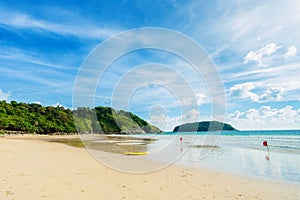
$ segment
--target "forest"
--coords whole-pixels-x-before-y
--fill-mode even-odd
[[[101,133],[108,134],[113,133],[117,134],[144,133],[155,133],[160,132],[160,130],[134,114],[122,110],[118,111],[112,108],[99,106],[94,108],[83,107],[73,110],[59,106],[45,106],[35,103],[19,103],[15,101],[8,102],[4,101],[0,101],[0,133],[25,133],[48,134],[66,134],[89,133]]]

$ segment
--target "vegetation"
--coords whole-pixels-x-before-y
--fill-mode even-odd
[[[61,106],[44,106],[34,103],[26,104],[28,103],[19,103],[15,101],[8,102],[4,101],[0,101],[0,133],[8,132],[48,134],[61,133],[67,133],[69,134],[78,132],[83,133],[148,133],[161,132],[158,128],[152,126],[137,116],[129,112],[121,111],[117,111],[109,107],[97,107],[93,109],[83,107],[73,111]]]
[[[115,109],[108,107],[102,107],[101,106],[91,109],[84,107],[76,109],[78,110],[73,111],[75,119],[76,126],[79,132],[84,133],[115,133],[128,134],[151,133],[155,133],[162,132],[158,128],[153,126],[149,124],[144,120],[137,116],[129,112],[123,111],[124,110],[116,111]]]
[[[196,132],[213,131],[238,131],[230,125],[228,124],[216,121],[204,121],[202,122],[189,123],[177,126],[174,128],[173,132]]]

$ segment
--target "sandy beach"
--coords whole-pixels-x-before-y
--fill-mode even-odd
[[[50,142],[43,140],[49,136],[42,136],[28,137],[24,136],[16,137],[5,136],[0,138],[0,199],[82,199],[152,199],[223,199],[292,199],[296,200],[300,198],[300,192],[299,185],[290,183],[272,181],[217,172],[204,169],[185,168],[174,165],[152,173],[142,174],[132,174],[121,172],[108,168],[97,161],[83,148],[74,147],[59,143]],[[145,165],[147,165],[150,161],[145,161]]]

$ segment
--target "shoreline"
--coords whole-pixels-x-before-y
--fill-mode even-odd
[[[151,149],[149,153],[145,147],[140,147],[143,146],[148,145],[160,139],[149,137],[141,137],[138,135],[103,135],[99,136],[98,134],[94,135],[89,134],[90,138],[81,137],[81,135],[54,135],[34,134],[36,135],[28,134],[22,134],[18,135],[2,135],[0,138],[26,140],[36,140],[54,143],[60,143],[75,147],[85,148],[90,155],[97,160],[102,156],[100,152],[111,154],[104,157],[112,157],[107,161],[113,164],[122,165],[122,162],[115,162],[112,160],[125,160],[121,155],[134,155],[142,155],[143,160],[147,160],[153,163],[160,163],[153,167],[163,168],[169,165],[170,161],[162,160],[160,155],[156,154],[152,156]],[[205,161],[198,164],[197,163],[193,154],[186,157],[193,160],[187,163],[186,160],[181,155],[179,159],[173,160],[171,165],[183,167],[189,167],[199,169],[204,169],[229,174],[253,178],[272,181],[300,184],[300,183],[297,177],[291,178],[286,178],[282,179],[278,177],[260,175],[258,174],[252,174],[246,171],[242,172],[240,169],[236,170],[228,170],[228,166],[225,171],[222,167],[210,165],[206,163],[211,163],[212,159],[205,159]],[[218,151],[224,148],[221,143],[221,146],[199,145],[193,145],[189,147],[196,148],[213,148]],[[222,156],[217,153],[211,152],[214,157],[214,162],[218,162],[222,161],[221,165],[224,164],[224,160],[219,160]],[[85,140],[95,141],[95,145],[97,142],[97,148],[91,147],[90,143]],[[229,147],[236,150],[235,151],[248,150],[248,148],[244,149],[240,149],[235,147]],[[273,156],[279,152],[272,152],[272,161],[274,162]],[[99,161],[106,165],[105,159]],[[139,162],[139,160],[132,159],[131,162]],[[185,154],[191,154],[188,150]],[[282,154],[281,157],[285,157],[286,155]],[[184,148],[184,145],[180,146],[180,148]],[[215,154],[220,158],[215,158]],[[148,171],[157,171],[151,169]],[[136,173],[145,173],[139,171]],[[129,169],[130,172],[133,169]],[[100,154],[96,156],[95,154]]]
[[[140,152],[141,154],[138,152],[145,149],[138,146],[142,145],[138,142],[142,141],[149,144],[159,139],[154,139],[150,137],[139,137],[139,135],[120,135],[116,134],[112,135],[104,135],[100,136],[96,133],[96,140],[102,140],[101,144],[102,148],[90,149],[85,145],[91,145],[81,140],[89,140],[86,138],[81,138],[79,134],[75,135],[54,135],[34,134],[36,135],[28,134],[23,134],[17,135],[11,134],[13,135],[0,135],[0,138],[22,140],[35,140],[53,143],[59,143],[74,147],[85,148],[87,151],[94,159],[99,160],[99,155],[95,157],[93,151],[95,150],[99,152],[101,157],[101,152],[109,154],[106,157],[112,156],[110,160],[117,159],[124,159],[117,156],[122,155],[146,155],[141,157],[148,161],[152,163],[161,163],[157,166],[162,166],[163,169],[165,165],[166,167],[170,165],[161,159],[154,159],[157,157],[155,155],[151,157],[147,156],[152,152]],[[193,164],[195,161],[189,163],[181,162],[182,158],[175,160],[171,165],[187,168],[185,167],[189,167],[199,169],[211,170],[217,172],[246,177],[264,180],[274,181],[286,183],[296,184],[300,184],[300,182],[298,181],[287,179],[282,179],[271,177],[263,176],[256,174],[256,175],[248,173],[244,174],[236,171],[229,170],[225,170],[219,167],[213,166]],[[210,145],[193,145],[192,148],[202,148],[211,147]],[[135,151],[133,152],[124,151],[124,147],[128,147],[129,146],[137,146],[130,149]],[[212,148],[221,149],[221,146],[213,146]],[[140,161],[132,159],[132,162]],[[107,164],[101,160],[101,162],[105,165]],[[123,164],[121,162],[117,164]],[[273,153],[279,153],[277,152],[273,152]]]
[[[114,199],[223,199],[299,199],[300,195],[299,184],[273,180],[265,180],[260,178],[248,177],[205,169],[173,165],[155,172],[143,174],[130,174],[114,170],[105,166],[97,161],[89,154],[85,148],[77,148],[63,144],[44,141],[46,136],[24,136],[18,137],[5,136],[0,138],[0,155],[2,159],[0,175],[0,199],[7,199]],[[145,160],[145,165],[153,161]],[[71,136],[52,136],[55,137],[69,137]]]

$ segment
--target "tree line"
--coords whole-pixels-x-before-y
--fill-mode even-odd
[[[160,132],[159,129],[149,124],[144,120],[134,114],[122,110],[117,112],[114,108],[98,106],[92,109],[87,107],[83,107],[73,110],[59,106],[45,106],[35,103],[19,103],[15,101],[8,102],[4,101],[0,101],[0,130],[2,133],[9,132],[18,132],[43,134],[64,133],[68,134],[80,132],[81,133],[149,133]]]

